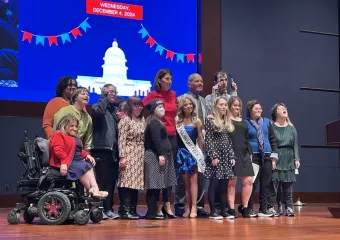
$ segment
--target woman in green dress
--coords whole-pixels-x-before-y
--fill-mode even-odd
[[[277,141],[278,151],[278,159],[276,163],[276,169],[273,171],[272,178],[273,189],[275,193],[275,198],[273,194],[272,202],[273,206],[279,189],[280,187],[282,190],[282,202],[284,203],[286,211],[286,216],[296,216],[293,209],[292,188],[293,184],[296,180],[295,170],[299,168],[300,162],[298,147],[297,132],[295,128],[289,119],[288,114],[287,107],[282,103],[278,103],[273,106],[271,112],[271,116],[273,123],[273,127]]]

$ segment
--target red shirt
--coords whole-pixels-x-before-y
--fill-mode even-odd
[[[143,99],[143,105],[146,106],[150,101],[155,100],[162,100],[164,103],[165,110],[165,114],[162,120],[166,128],[167,132],[169,136],[175,136],[176,134],[175,118],[177,113],[176,98],[176,92],[170,90],[168,91],[159,91],[161,92],[153,91],[149,92],[147,96]]]
[[[65,164],[69,167],[74,157],[75,152],[76,148],[76,141],[75,137],[70,136],[59,131],[56,131],[51,137],[49,141],[50,166],[60,168],[61,164]],[[81,158],[85,159],[87,157],[88,153],[82,149],[81,154]]]

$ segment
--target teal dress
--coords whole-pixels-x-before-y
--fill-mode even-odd
[[[298,144],[297,133],[295,127],[291,125],[287,125],[286,127],[278,127],[273,123],[273,127],[277,141],[278,151],[278,159],[276,163],[276,168],[272,175],[272,181],[287,182],[296,182],[295,167],[295,160],[300,160],[298,149]]]

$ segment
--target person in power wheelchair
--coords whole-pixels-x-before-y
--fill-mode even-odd
[[[76,137],[78,124],[79,123],[78,119],[70,115],[65,115],[60,121],[57,126],[56,131],[52,136],[49,143],[50,161],[50,167],[60,169],[60,175],[63,176],[70,180],[79,180],[89,192],[90,196],[98,198],[105,198],[109,193],[101,190],[100,192],[94,175],[93,167],[95,164],[95,159],[82,149],[82,144],[79,138]]]
[[[25,141],[24,146],[19,155],[26,169],[23,179],[18,182],[17,192],[24,197],[26,203],[17,203],[17,206],[8,215],[7,219],[10,224],[18,224],[20,221],[20,210],[24,211],[23,215],[25,222],[31,223],[38,215],[42,221],[48,224],[62,224],[70,220],[80,225],[86,224],[90,218],[92,222],[100,222],[103,217],[101,199],[106,197],[108,193],[99,190],[94,176],[93,167],[95,161],[86,151],[82,150],[82,142],[76,137],[77,131],[78,121],[74,116],[67,115],[61,119],[57,126],[57,130],[52,136],[48,143],[47,139],[37,138],[33,144],[29,141]],[[83,186],[77,182],[78,179],[89,191],[89,197],[85,196],[80,196],[79,189]],[[41,165],[45,167],[42,170]],[[82,200],[86,200],[84,204]]]

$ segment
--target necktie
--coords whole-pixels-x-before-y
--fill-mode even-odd
[[[201,102],[199,97],[198,95],[197,100],[198,115],[198,117],[201,121],[204,125],[204,121],[202,107]]]

